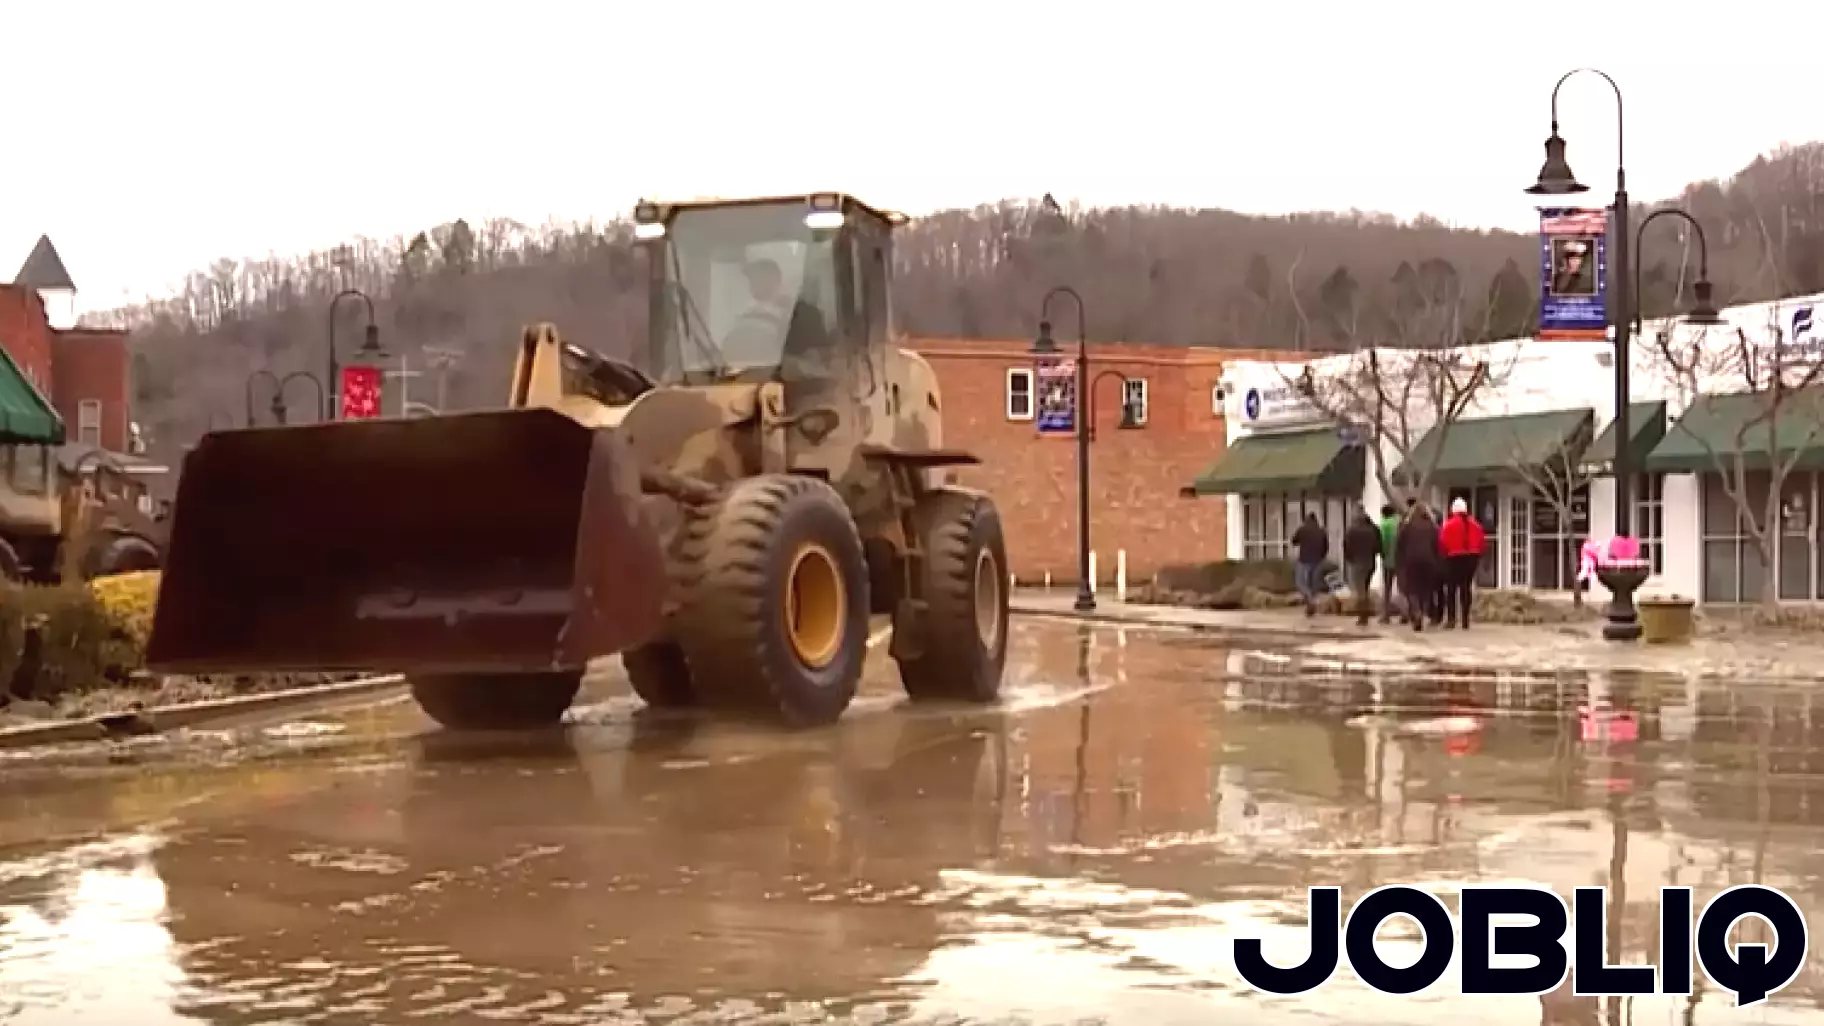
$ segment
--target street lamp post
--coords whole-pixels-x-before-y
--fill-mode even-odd
[[[1588,187],[1577,181],[1566,160],[1566,143],[1559,134],[1558,97],[1563,84],[1581,71],[1599,76],[1612,88],[1617,108],[1617,171],[1610,235],[1614,252],[1611,259],[1607,316],[1614,343],[1614,415],[1609,433],[1616,439],[1611,472],[1614,478],[1614,534],[1616,538],[1633,537],[1632,455],[1626,443],[1630,435],[1631,331],[1640,314],[1638,299],[1640,277],[1637,257],[1630,251],[1630,242],[1638,243],[1638,236],[1630,238],[1628,224],[1630,205],[1626,187],[1624,102],[1620,88],[1610,75],[1594,68],[1576,68],[1560,77],[1551,94],[1551,131],[1545,143],[1545,160],[1534,184],[1525,190],[1529,195],[1562,196],[1588,192]],[[1633,596],[1649,572],[1644,565],[1627,564],[1599,568],[1599,577],[1612,595],[1603,632],[1606,639],[1620,641],[1638,640],[1642,633]],[[1691,319],[1702,324],[1720,321],[1711,303],[1706,251],[1700,255],[1706,268],[1694,290],[1698,306]],[[1681,211],[1676,213],[1699,229],[1700,251],[1707,248],[1697,221]],[[1643,220],[1642,229],[1656,217],[1673,211],[1658,211]]]
[[[1595,74],[1609,84],[1617,102],[1617,156],[1616,187],[1610,231],[1614,252],[1611,257],[1607,317],[1615,348],[1614,371],[1614,416],[1610,432],[1616,440],[1613,466],[1614,486],[1614,536],[1632,537],[1631,483],[1632,468],[1625,442],[1629,436],[1631,303],[1627,288],[1633,283],[1628,271],[1628,227],[1629,199],[1626,191],[1624,102],[1618,85],[1609,74],[1593,68],[1578,68],[1564,74],[1553,87],[1551,99],[1551,131],[1545,143],[1546,157],[1534,185],[1525,190],[1531,195],[1558,196],[1587,192],[1589,188],[1576,180],[1565,158],[1566,143],[1559,134],[1558,97],[1563,84],[1581,71]],[[1637,640],[1641,633],[1633,594],[1645,577],[1635,574],[1616,574],[1602,582],[1612,590],[1604,636],[1612,640]]]
[[[370,361],[385,360],[386,354],[379,341],[379,333],[373,301],[366,293],[354,288],[346,288],[335,295],[329,304],[327,335],[327,378],[320,386],[326,406],[323,421],[339,420],[340,381],[339,377],[340,367],[335,339],[336,313],[341,301],[347,298],[358,298],[365,304],[367,320],[362,343],[357,352],[356,357]]]
[[[325,404],[325,389],[322,381],[311,372],[300,370],[291,372],[281,377],[271,371],[262,369],[251,373],[246,384],[246,414],[248,427],[254,426],[255,406],[254,396],[256,382],[265,381],[270,383],[272,394],[269,409],[276,424],[283,425],[287,420],[287,405],[284,400],[285,390],[295,380],[302,379],[311,383],[316,389],[319,407]]]
[[[1074,302],[1077,313],[1077,352],[1073,414],[1076,442],[1078,507],[1078,591],[1073,608],[1081,612],[1094,611],[1096,603],[1090,578],[1090,471],[1089,444],[1092,440],[1094,416],[1093,382],[1088,373],[1089,361],[1084,305],[1079,293],[1067,286],[1057,286],[1046,293],[1042,300],[1039,333],[1030,351],[1036,356],[1053,356],[1061,351],[1051,332],[1049,309],[1051,301],[1059,295],[1067,296]],[[1128,428],[1139,426],[1130,404],[1124,401],[1121,427]],[[1119,372],[1110,371],[1105,373],[1125,379]]]

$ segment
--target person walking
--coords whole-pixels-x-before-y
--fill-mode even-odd
[[[1377,561],[1382,557],[1383,538],[1380,527],[1363,507],[1357,514],[1345,533],[1343,541],[1343,559],[1348,588],[1357,605],[1357,626],[1367,626],[1373,613],[1372,580]]]
[[[1475,576],[1486,545],[1486,532],[1480,522],[1470,514],[1467,502],[1460,497],[1452,501],[1449,515],[1439,531],[1439,548],[1444,560],[1444,581],[1445,629],[1453,629],[1460,623],[1465,630],[1469,627]]]
[[[1396,540],[1401,521],[1397,509],[1391,504],[1384,504],[1380,509],[1379,532],[1381,537],[1380,560],[1381,576],[1381,600],[1380,623],[1389,624],[1394,609],[1395,583]]]
[[[1304,601],[1305,614],[1310,617],[1316,614],[1316,596],[1323,586],[1323,565],[1329,554],[1329,537],[1315,513],[1309,512],[1290,540],[1296,555],[1294,570],[1295,587]]]
[[[1422,631],[1441,575],[1440,558],[1438,548],[1438,526],[1425,503],[1414,503],[1399,531],[1396,542],[1396,569],[1401,593],[1406,597],[1408,620],[1415,632]]]

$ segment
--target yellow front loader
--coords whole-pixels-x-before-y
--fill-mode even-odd
[[[206,435],[183,463],[148,659],[161,672],[403,671],[425,711],[447,727],[516,728],[556,722],[571,703],[588,660],[620,652],[635,690],[652,706],[710,705],[763,711],[796,726],[834,721],[852,701],[865,658],[870,612],[892,614],[894,658],[911,697],[992,702],[1002,681],[1007,621],[1006,556],[999,515],[987,494],[934,481],[941,468],[978,462],[941,444],[942,399],[929,364],[891,342],[888,294],[892,228],[904,221],[837,193],[771,199],[639,205],[637,234],[650,259],[651,331],[640,360],[612,360],[561,339],[553,325],[530,326],[521,339],[506,409],[441,416],[224,431]]]

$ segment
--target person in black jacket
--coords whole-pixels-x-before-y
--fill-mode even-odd
[[[1294,580],[1295,586],[1304,601],[1305,612],[1308,617],[1316,615],[1315,599],[1323,584],[1323,564],[1329,554],[1329,537],[1315,513],[1307,513],[1304,521],[1294,533],[1290,541],[1295,550]]]
[[[1357,605],[1357,622],[1361,627],[1368,624],[1373,611],[1373,600],[1370,588],[1377,561],[1381,554],[1382,538],[1379,526],[1370,518],[1365,508],[1357,513],[1344,535],[1343,544],[1343,559],[1348,588]]]
[[[1396,541],[1396,572],[1401,593],[1407,597],[1409,621],[1415,631],[1422,631],[1426,619],[1436,611],[1434,598],[1441,578],[1441,560],[1438,548],[1438,524],[1423,502],[1414,505],[1399,531]]]

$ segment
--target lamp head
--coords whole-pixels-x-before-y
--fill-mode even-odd
[[[1577,181],[1565,158],[1566,143],[1554,130],[1545,142],[1546,156],[1535,183],[1525,190],[1528,194],[1553,196],[1577,194],[1588,191],[1588,187]]]
[[[1041,320],[1039,327],[1039,333],[1031,348],[1031,353],[1035,355],[1056,355],[1061,351],[1052,335],[1052,326],[1048,320]]]
[[[1693,284],[1694,301],[1692,310],[1683,318],[1686,323],[1697,326],[1718,326],[1726,323],[1715,306],[1713,298],[1713,284],[1706,278],[1701,278]]]

